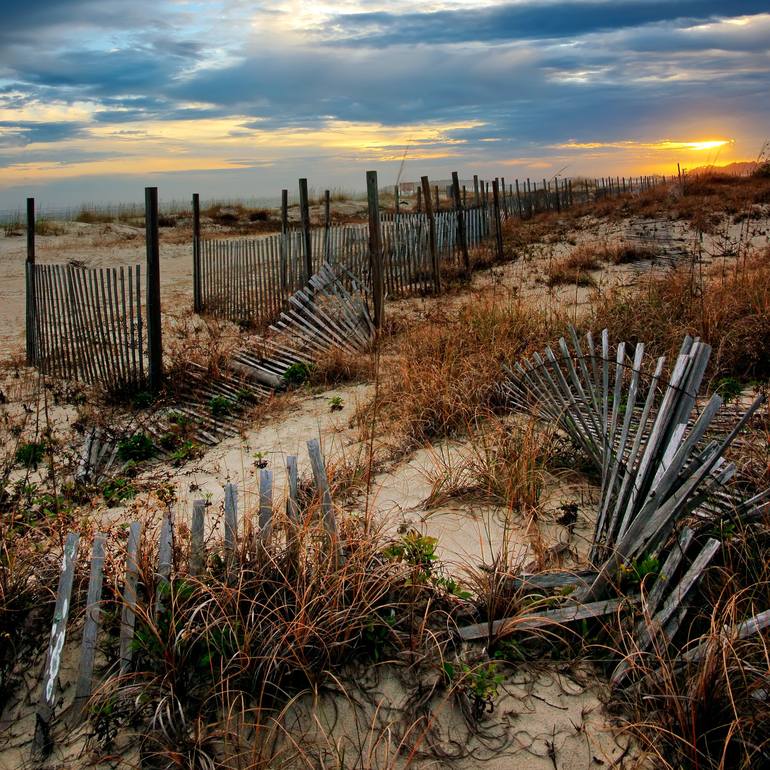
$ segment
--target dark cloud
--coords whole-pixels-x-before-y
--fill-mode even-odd
[[[339,46],[341,39],[350,44],[373,46],[401,45],[405,43],[428,44],[470,42],[490,42],[578,37],[589,33],[622,29],[663,22],[704,22],[729,16],[767,12],[767,0],[744,0],[728,4],[721,0],[651,0],[562,2],[530,2],[470,9],[447,10],[427,13],[417,12],[400,14],[381,12],[342,14],[335,17],[330,26],[334,31],[332,43]]]
[[[70,122],[20,122],[0,121],[0,146],[22,146],[41,143],[53,143],[74,138],[82,134],[85,128],[85,124]]]

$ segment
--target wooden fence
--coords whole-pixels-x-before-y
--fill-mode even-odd
[[[36,262],[35,243],[35,203],[33,198],[27,199],[26,320],[26,342],[27,362],[47,375],[101,385],[114,392],[136,391],[147,386],[158,388],[162,371],[157,194],[157,188],[146,188],[147,256],[146,287],[140,265],[90,269],[76,264],[40,264]]]
[[[438,210],[438,187],[433,196],[428,185],[418,198],[416,212],[380,211],[376,201],[374,221],[379,222],[378,252],[381,256],[382,292],[392,299],[440,291],[442,271],[467,269],[467,250],[477,248],[494,236],[498,256],[502,259],[501,224],[510,219],[527,219],[541,212],[555,211],[653,187],[657,180],[648,177],[583,180],[560,179],[509,183],[496,179],[491,184],[475,177],[472,193],[455,183],[453,208]],[[283,191],[283,226],[280,234],[243,239],[212,239],[200,237],[199,195],[193,197],[194,218],[193,259],[196,310],[241,324],[257,326],[269,324],[285,308],[289,298],[324,262],[341,265],[362,284],[370,298],[376,293],[372,278],[371,226],[366,224],[331,225],[327,195],[325,224],[311,229],[306,196],[300,179],[301,226],[289,227],[287,213],[288,191]]]
[[[140,265],[111,268],[87,269],[69,264],[43,264],[27,263],[27,270],[34,285],[34,315],[33,362],[42,373],[68,379],[103,384],[112,389],[138,388],[145,382],[147,348]]]

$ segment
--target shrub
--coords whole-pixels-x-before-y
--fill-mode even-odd
[[[118,444],[117,455],[120,460],[126,462],[130,461],[139,462],[150,459],[155,455],[157,450],[151,438],[143,432],[140,432],[122,440]]]

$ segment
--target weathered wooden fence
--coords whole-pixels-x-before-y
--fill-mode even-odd
[[[32,361],[44,374],[92,383],[98,382],[112,389],[138,388],[145,382],[147,348],[144,307],[140,265],[122,267],[89,269],[69,264],[43,264],[27,263],[27,269],[34,286],[34,303]]]
[[[426,177],[414,211],[402,212],[398,204],[393,211],[380,211],[379,202],[370,195],[370,224],[331,225],[327,192],[324,225],[311,229],[305,180],[300,180],[301,225],[289,227],[287,212],[288,191],[283,190],[282,233],[246,239],[201,238],[199,196],[193,196],[194,226],[193,261],[196,310],[243,324],[258,325],[270,323],[286,306],[289,296],[308,280],[309,274],[317,272],[323,262],[341,265],[360,282],[370,296],[377,293],[373,280],[372,222],[378,222],[377,253],[383,283],[382,290],[390,299],[440,291],[442,271],[468,269],[468,249],[477,248],[493,236],[498,257],[502,259],[501,223],[513,218],[526,219],[545,211],[557,211],[653,186],[653,178],[583,180],[573,186],[573,180],[563,179],[506,183],[504,179],[488,183],[475,177],[470,206],[468,190],[459,186],[455,172],[451,208],[439,209],[438,187],[433,195]]]
[[[141,265],[100,268],[89,268],[76,264],[40,264],[36,261],[35,238],[35,202],[31,197],[27,202],[26,314],[25,320],[27,362],[45,374],[61,378],[99,384],[113,391],[139,390],[147,384],[156,389],[159,385],[162,373],[157,188],[146,188],[146,217],[147,269],[143,277]]]

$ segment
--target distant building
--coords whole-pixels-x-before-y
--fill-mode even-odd
[[[399,194],[405,196],[411,196],[416,195],[417,187],[418,186],[416,182],[399,182]]]

